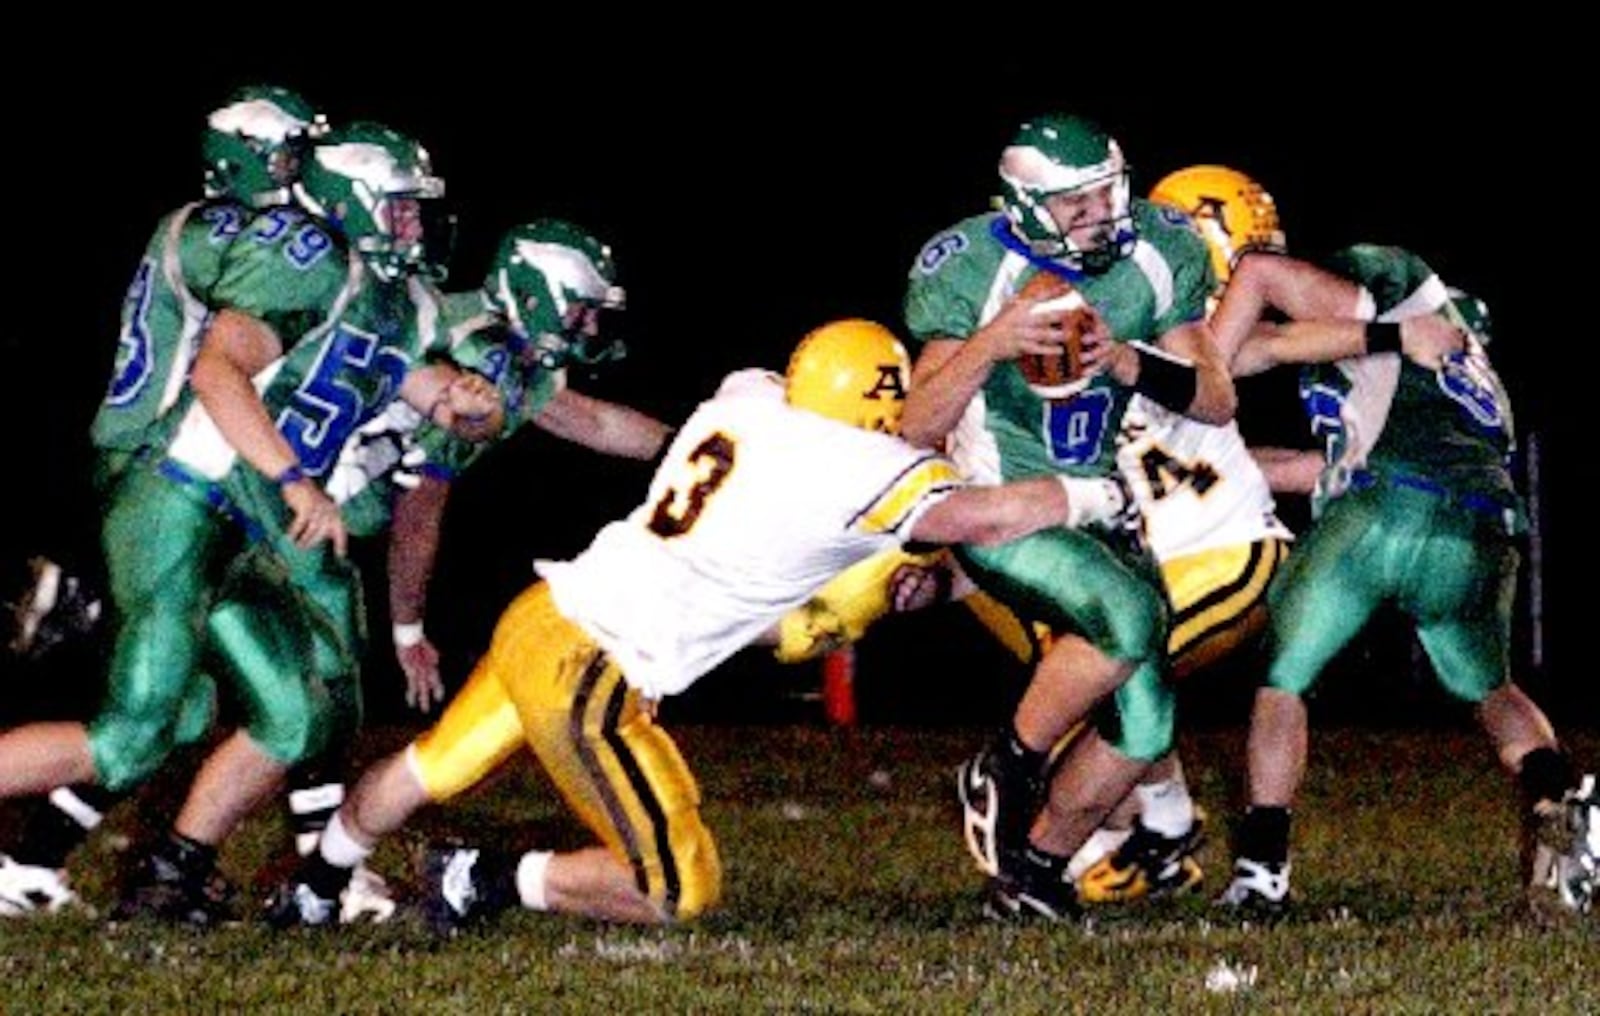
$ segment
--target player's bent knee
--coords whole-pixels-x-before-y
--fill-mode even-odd
[[[1092,640],[1100,649],[1115,658],[1125,660],[1151,660],[1163,658],[1165,654],[1170,615],[1164,600],[1155,588],[1147,587],[1138,591],[1138,595],[1120,597],[1106,604],[1100,614],[1106,635]]]
[[[319,755],[327,747],[331,726],[331,717],[325,700],[319,701],[300,702],[300,708],[277,711],[259,716],[247,725],[246,729],[251,739],[262,752],[281,763],[291,766]]]
[[[107,791],[120,792],[135,787],[159,768],[176,746],[171,726],[166,723],[122,717],[98,719],[89,729],[88,738],[91,756],[98,781]]]
[[[1493,693],[1505,687],[1509,684],[1504,673],[1471,673],[1452,675],[1436,670],[1438,682],[1450,695],[1470,705],[1480,705]]]
[[[1114,696],[1108,708],[1102,711],[1098,728],[1103,739],[1122,755],[1139,762],[1155,762],[1172,748],[1175,726],[1176,701],[1174,692],[1163,679],[1158,667],[1144,667],[1137,671]]]
[[[723,876],[720,858],[715,842],[708,830],[697,822],[697,829],[693,835],[681,837],[673,846],[673,862],[679,873],[679,884],[675,893],[668,892],[665,899],[659,900],[667,920],[679,923],[691,921],[712,910],[720,903],[723,886]]]

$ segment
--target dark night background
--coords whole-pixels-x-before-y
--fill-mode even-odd
[[[1484,296],[1495,313],[1494,360],[1513,391],[1521,434],[1540,450],[1543,619],[1535,667],[1533,628],[1520,624],[1521,679],[1561,724],[1595,724],[1594,670],[1581,650],[1583,529],[1575,487],[1581,407],[1558,377],[1592,363],[1564,308],[1587,265],[1565,256],[1555,208],[1567,206],[1559,180],[1577,164],[1577,140],[1561,130],[1569,92],[1492,30],[1452,43],[1397,39],[1322,64],[1287,42],[1227,60],[1177,58],[1198,44],[1175,36],[1159,77],[1134,74],[1124,52],[1094,74],[1059,72],[1000,48],[948,56],[901,38],[813,41],[807,28],[778,45],[687,45],[624,57],[584,36],[531,49],[492,41],[448,70],[422,60],[341,64],[244,45],[225,60],[198,46],[186,59],[44,60],[54,71],[5,72],[25,101],[11,110],[8,181],[15,235],[28,243],[9,260],[15,313],[2,339],[10,384],[7,574],[37,546],[60,546],[95,520],[86,503],[83,436],[111,359],[122,290],[157,217],[199,193],[197,144],[204,115],[236,85],[266,80],[299,89],[338,122],[375,118],[416,136],[429,148],[461,221],[449,288],[476,286],[502,229],[534,215],[567,216],[612,244],[630,297],[624,325],[632,354],[619,368],[575,386],[676,420],[735,366],[782,367],[790,347],[808,328],[836,316],[870,316],[898,327],[903,277],[920,244],[938,230],[988,205],[1000,148],[1027,114],[1054,107],[1099,118],[1123,144],[1140,194],[1169,170],[1204,161],[1246,170],[1276,195],[1293,251],[1312,257],[1357,240],[1412,247],[1449,281]],[[448,653],[447,677],[458,681],[504,602],[528,579],[531,557],[575,552],[598,525],[632,506],[645,472],[522,434],[457,486],[430,606],[429,630]],[[935,722],[996,712],[1019,677],[958,607],[885,622],[860,648],[862,713],[867,720]],[[1324,716],[1387,723],[1455,721],[1466,715],[1433,687],[1402,629],[1382,617],[1319,690]],[[750,650],[670,707],[704,717],[779,717],[816,671],[777,667]],[[1288,375],[1244,384],[1241,423],[1251,441],[1303,443]],[[377,651],[368,683],[373,714],[400,715],[379,577],[372,585]],[[1197,715],[1240,721],[1248,674],[1190,695]],[[1480,72],[1493,39],[1495,59],[1535,67],[1521,76]],[[1287,501],[1285,517],[1303,523],[1303,505]]]

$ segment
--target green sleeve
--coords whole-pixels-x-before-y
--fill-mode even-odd
[[[230,247],[211,297],[214,307],[229,307],[258,318],[273,327],[287,347],[325,319],[347,281],[348,267],[345,245],[311,219],[285,208],[258,215]]]
[[[978,329],[989,282],[993,279],[994,259],[982,253],[993,244],[986,233],[992,216],[980,216],[968,219],[936,235],[923,245],[910,271],[903,307],[906,329],[912,341],[919,344],[935,337],[965,339]]]
[[[1429,265],[1418,255],[1399,247],[1371,244],[1357,244],[1339,251],[1330,260],[1329,267],[1334,273],[1361,285],[1373,296],[1378,316],[1413,299],[1426,287],[1442,285]]]

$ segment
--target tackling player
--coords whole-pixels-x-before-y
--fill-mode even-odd
[[[349,871],[417,809],[467,790],[524,742],[601,845],[566,853],[535,851],[514,858],[479,849],[442,850],[429,859],[429,912],[445,926],[513,904],[619,921],[655,922],[690,919],[717,903],[723,885],[715,838],[702,822],[695,779],[667,732],[654,722],[655,702],[683,691],[854,562],[909,540],[994,544],[1047,526],[1080,523],[1121,511],[1121,490],[1105,479],[1050,477],[991,487],[964,487],[945,458],[913,447],[897,437],[910,369],[904,349],[888,330],[871,322],[847,319],[818,328],[797,347],[785,378],[765,371],[736,371],[679,429],[639,508],[600,531],[587,549],[572,561],[539,563],[540,579],[505,610],[487,653],[434,729],[367,771],[330,825],[316,854],[281,892],[277,918],[283,923],[326,924]]]

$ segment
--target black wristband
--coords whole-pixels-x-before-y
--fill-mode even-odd
[[[1194,401],[1198,388],[1198,373],[1195,367],[1155,352],[1139,350],[1140,365],[1138,377],[1132,389],[1175,412],[1184,413]]]
[[[1401,352],[1401,325],[1397,322],[1384,322],[1372,321],[1365,324],[1364,331],[1367,354],[1372,354],[1390,352],[1397,353]]]

